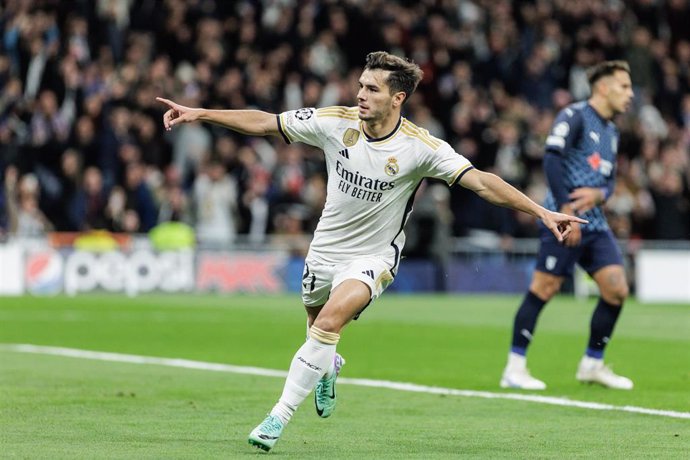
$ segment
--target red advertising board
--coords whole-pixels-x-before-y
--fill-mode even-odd
[[[235,292],[262,293],[277,293],[285,291],[284,283],[278,272],[285,264],[285,257],[279,254],[271,253],[223,252],[199,252],[197,256],[196,289],[199,292],[213,291],[226,293]]]

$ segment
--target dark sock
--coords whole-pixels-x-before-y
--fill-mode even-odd
[[[592,315],[590,328],[591,332],[586,355],[594,358],[603,359],[604,350],[611,336],[616,323],[622,309],[622,305],[618,306],[607,303],[604,299],[600,297],[597,305]]]
[[[511,351],[524,356],[531,341],[532,337],[538,317],[542,309],[546,302],[542,300],[529,290],[516,314],[514,321],[513,335]]]

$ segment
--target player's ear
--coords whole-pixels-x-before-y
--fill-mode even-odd
[[[608,94],[610,90],[611,83],[611,79],[607,76],[602,78],[595,84],[600,86],[599,87],[599,91],[604,95],[608,95]]]
[[[396,108],[401,107],[407,97],[406,93],[402,91],[398,92],[393,95],[393,106]]]

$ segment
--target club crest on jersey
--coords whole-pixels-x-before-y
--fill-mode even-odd
[[[398,174],[400,168],[395,157],[389,157],[384,169],[386,174],[390,176],[394,176]]]
[[[352,128],[348,128],[345,132],[342,139],[343,143],[346,147],[351,147],[356,144],[359,138],[360,134],[358,130]]]
[[[547,256],[546,260],[545,261],[545,267],[550,271],[554,269],[556,265],[558,259],[554,256]]]

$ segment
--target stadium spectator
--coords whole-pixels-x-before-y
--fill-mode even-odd
[[[113,232],[125,232],[128,228],[132,228],[136,224],[136,230],[138,230],[138,222],[134,222],[131,218],[126,223],[126,195],[124,189],[119,186],[115,186],[110,190],[104,214],[106,218],[106,229]]]
[[[69,210],[69,216],[77,230],[83,231],[107,228],[106,209],[108,201],[108,194],[104,186],[101,172],[96,166],[89,166],[85,170],[83,175],[82,184],[77,190],[75,200]]]
[[[61,174],[59,178],[59,195],[56,208],[58,211],[53,219],[57,231],[76,231],[81,229],[80,220],[77,216],[78,215],[77,206],[79,192],[82,180],[82,172],[81,157],[75,149],[68,149],[63,152],[61,160]]]
[[[223,247],[233,242],[237,232],[237,210],[238,196],[236,181],[227,174],[225,167],[219,160],[211,159],[202,168],[202,173],[196,177],[193,188],[194,211],[196,224],[195,228],[198,240],[202,244],[217,247]]]
[[[651,193],[653,198],[656,215],[654,220],[655,234],[664,239],[684,239],[690,229],[690,220],[686,219],[690,203],[688,190],[687,173],[689,165],[686,155],[684,157],[682,147],[678,145],[667,145],[660,151],[661,161],[651,174]]]
[[[182,222],[191,225],[193,224],[192,207],[190,201],[184,191],[181,178],[179,172],[174,165],[169,165],[166,169],[165,175],[163,180],[159,211],[158,216],[158,223],[169,222]]]
[[[264,241],[268,229],[269,211],[268,193],[271,179],[269,171],[262,163],[256,151],[249,147],[242,147],[238,153],[239,163],[237,175],[240,189],[244,191],[239,202],[239,212],[242,217],[245,230],[249,237],[250,242],[259,243]],[[323,202],[314,206],[320,211],[323,206]]]
[[[142,232],[148,232],[156,225],[158,212],[151,189],[146,181],[146,170],[143,164],[137,159],[127,162],[126,171],[125,185],[126,201],[125,205],[128,211],[133,211],[136,215],[138,223],[138,230]]]
[[[46,217],[41,211],[38,206],[40,190],[37,178],[32,173],[19,177],[18,172],[13,166],[6,169],[5,182],[5,194],[7,201],[7,209],[9,220],[9,233],[24,238],[35,238],[45,236],[47,232],[52,231],[53,227]]]

